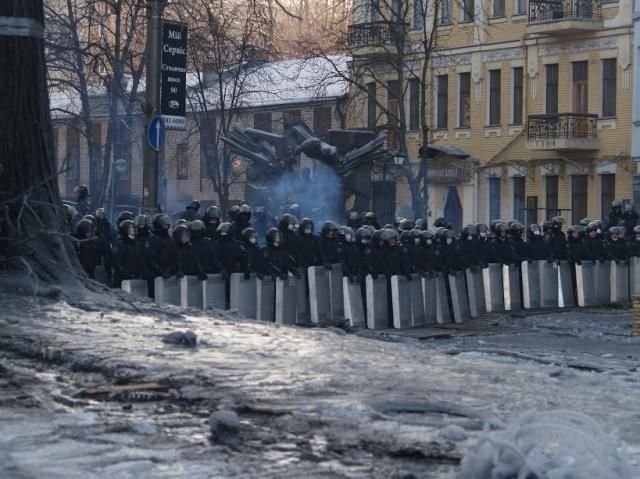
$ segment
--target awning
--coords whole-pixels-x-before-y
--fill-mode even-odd
[[[429,145],[427,148],[429,157],[432,157],[437,154],[442,154],[456,157],[462,159],[466,159],[472,156],[457,147],[449,145]]]

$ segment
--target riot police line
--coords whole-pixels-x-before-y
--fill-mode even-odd
[[[527,228],[517,221],[494,221],[489,225],[466,225],[458,237],[442,218],[435,221],[435,231],[423,229],[422,222],[398,218],[394,225],[378,226],[375,213],[349,214],[347,227],[326,220],[316,236],[314,223],[306,217],[299,222],[291,212],[281,216],[275,226],[263,225],[265,246],[259,246],[259,234],[252,224],[252,208],[247,204],[231,207],[229,222],[224,222],[219,207],[209,207],[201,218],[198,213],[199,205],[194,201],[174,224],[166,213],[151,217],[125,212],[118,216],[115,236],[102,208],[75,221],[78,257],[88,275],[110,285],[166,303],[198,308],[235,309],[246,317],[289,324],[327,324],[347,320],[351,326],[375,329],[413,327],[431,323],[462,322],[488,312],[580,306],[598,306],[627,303],[640,287],[640,226],[636,226],[637,216],[628,205],[619,205],[620,217],[616,218],[616,203],[607,221],[586,219],[568,228],[568,237],[564,234],[562,216]],[[636,216],[634,221],[627,221],[630,213]]]

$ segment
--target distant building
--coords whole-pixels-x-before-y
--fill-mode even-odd
[[[252,72],[246,77],[243,93],[236,109],[224,112],[227,118],[232,115],[233,122],[277,133],[282,131],[285,116],[303,120],[316,135],[324,135],[329,129],[345,127],[345,101],[347,89],[345,80],[327,81],[327,69],[322,60],[290,60],[277,62],[264,62],[252,67]],[[190,87],[190,108],[187,115],[187,131],[168,131],[165,149],[160,154],[159,202],[163,210],[171,213],[182,210],[191,199],[199,199],[204,206],[220,203],[210,181],[205,152],[213,147],[222,120],[215,82],[205,74],[203,81],[212,82],[206,91],[206,100],[198,99],[194,89],[197,79],[189,74],[187,83]],[[59,185],[63,198],[74,200],[73,189],[79,184],[89,184],[93,174],[101,179],[103,165],[90,165],[87,159],[87,142],[74,123],[72,116],[55,113],[59,109],[80,113],[79,99],[58,91],[50,96],[54,126],[53,131],[56,157],[60,169],[67,168],[59,177]],[[141,206],[144,117],[139,110],[128,124],[122,120],[119,125],[120,143],[114,146],[112,158],[125,160],[127,166],[125,171],[116,176],[114,211],[136,210]],[[107,108],[104,104],[104,95],[98,87],[91,99],[95,120],[94,137],[102,149],[108,144],[106,137]],[[244,159],[238,157],[233,169],[241,173],[230,187],[230,197],[232,204],[244,199],[248,193]],[[106,205],[111,201],[111,185],[108,179]],[[331,59],[339,64],[346,65],[345,56]],[[203,120],[204,101],[210,114]],[[312,161],[301,165],[313,168]]]

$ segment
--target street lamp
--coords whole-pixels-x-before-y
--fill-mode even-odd
[[[114,205],[115,203],[116,186],[119,175],[126,173],[128,168],[127,162],[124,158],[120,158],[113,161],[112,166],[111,194],[110,209],[110,217],[113,222]]]
[[[394,165],[399,166],[403,166],[406,158],[403,152],[398,152],[393,155],[393,159]]]

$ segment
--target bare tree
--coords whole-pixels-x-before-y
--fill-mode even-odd
[[[134,141],[130,134],[134,118],[140,114],[139,103],[142,76],[144,69],[144,0],[45,0],[45,14],[48,22],[47,37],[47,59],[49,87],[52,94],[62,94],[74,99],[74,108],[56,107],[53,112],[60,113],[69,119],[69,125],[77,128],[87,142],[91,177],[90,189],[92,193],[94,207],[102,205],[106,198],[113,161],[126,143]],[[99,144],[94,133],[95,125],[104,119],[107,127],[104,145]]]

